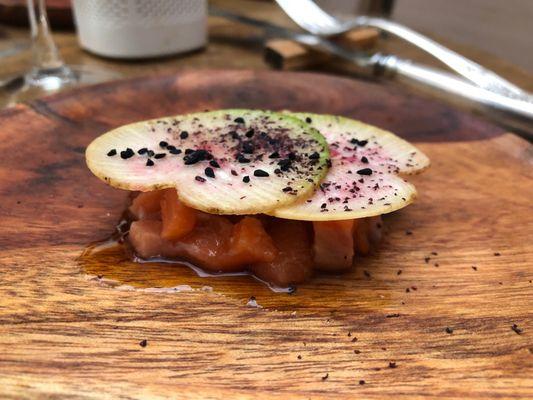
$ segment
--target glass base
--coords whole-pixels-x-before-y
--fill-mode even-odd
[[[121,74],[111,71],[103,70],[96,67],[92,67],[77,65],[71,65],[43,70],[32,70],[24,76],[17,76],[6,79],[0,91],[3,92],[0,98],[0,107],[8,107],[20,102],[31,100],[77,86],[94,84],[121,78]]]

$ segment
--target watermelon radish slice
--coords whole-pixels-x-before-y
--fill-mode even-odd
[[[385,214],[404,207],[412,202],[416,196],[416,188],[397,174],[413,174],[421,171],[429,166],[429,160],[423,153],[407,142],[391,133],[361,122],[342,117],[304,113],[291,113],[315,127],[325,136],[330,148],[331,160],[332,165],[326,177],[320,186],[310,198],[301,200],[291,205],[277,208],[269,214],[281,218],[315,221],[347,220]]]
[[[113,187],[144,192],[175,186],[181,201],[192,208],[214,214],[250,214],[267,212],[309,196],[327,172],[329,163],[329,151],[324,137],[315,129],[300,120],[289,115],[265,111],[234,109],[184,115],[150,120],[123,126],[106,133],[94,140],[86,149],[86,161],[89,168],[95,175]]]

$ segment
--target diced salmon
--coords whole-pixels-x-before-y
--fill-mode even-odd
[[[355,220],[326,221],[313,222],[314,236],[314,242],[313,247],[315,268],[325,271],[340,271],[349,269],[353,266],[354,248],[354,232]]]
[[[312,275],[313,267],[313,257],[311,247],[311,235],[305,222],[279,219],[272,219],[270,224],[266,228],[267,232],[271,237],[279,253],[274,260],[270,262],[264,262],[253,264],[251,268],[253,273],[261,279],[267,282],[272,283],[281,287],[285,287],[305,281]]]
[[[197,211],[185,205],[179,200],[175,189],[165,189],[160,202],[162,224],[161,237],[166,240],[173,241],[177,240],[191,232],[194,228],[196,224]]]
[[[276,257],[277,251],[272,241],[263,228],[260,221],[251,217],[246,217],[234,226],[226,217],[198,212],[196,227],[190,233],[175,241],[169,241],[161,236],[162,223],[160,221],[146,220],[136,221],[131,224],[129,239],[139,256],[146,259],[157,257],[182,260],[191,262],[212,272],[232,272],[245,270],[248,265],[258,261],[271,261]]]
[[[270,262],[274,260],[278,253],[271,237],[268,235],[259,219],[252,217],[245,217],[234,225],[231,239],[230,250],[227,257],[235,257],[236,261],[240,260],[242,264],[248,265],[259,262]]]
[[[144,219],[160,219],[160,202],[163,195],[164,191],[160,190],[156,190],[158,191],[143,192],[133,199],[131,206],[130,205],[129,210],[135,219],[139,220]]]
[[[368,237],[368,233],[369,227],[367,218],[356,219],[356,225],[354,231],[354,250],[356,255],[365,255],[369,254],[371,249],[370,246],[370,242]]]

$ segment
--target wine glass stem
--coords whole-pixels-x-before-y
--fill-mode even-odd
[[[32,68],[34,73],[61,69],[66,66],[60,56],[51,34],[46,8],[45,0],[37,0],[37,9],[34,0],[27,0],[28,12],[31,30],[33,67]]]

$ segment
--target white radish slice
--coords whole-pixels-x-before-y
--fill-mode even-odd
[[[175,187],[182,202],[195,209],[216,214],[245,214],[264,213],[309,196],[327,172],[329,160],[328,146],[324,138],[316,129],[292,116],[266,111],[234,109],[192,114],[150,120],[123,126],[106,133],[95,139],[86,149],[86,162],[92,172],[111,186],[127,190],[148,191],[171,187]]]
[[[293,204],[275,209],[271,214],[276,217],[290,219],[316,221],[346,220],[373,216],[388,213],[404,207],[411,203],[416,197],[416,188],[398,175],[402,173],[409,174],[420,172],[429,166],[429,160],[423,153],[406,141],[391,133],[361,122],[342,117],[304,113],[291,113],[319,130],[326,138],[329,145],[332,165],[327,175],[313,195],[309,198],[300,200]]]

